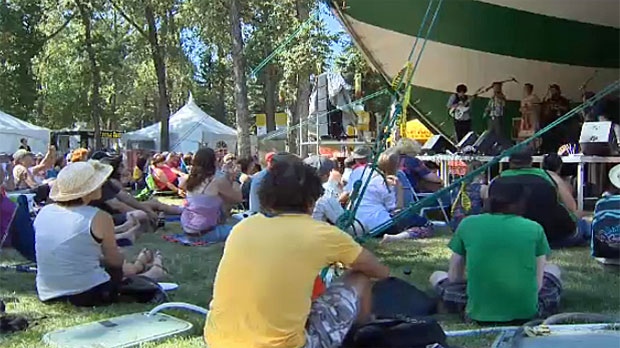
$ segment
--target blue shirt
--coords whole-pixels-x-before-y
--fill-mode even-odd
[[[260,212],[261,210],[260,200],[258,195],[260,186],[261,186],[262,182],[268,173],[268,169],[264,169],[252,177],[252,183],[250,187],[249,200],[249,210],[252,212]]]

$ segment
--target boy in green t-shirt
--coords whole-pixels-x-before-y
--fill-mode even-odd
[[[430,279],[433,286],[438,292],[449,310],[458,311],[465,309],[466,315],[474,321],[499,323],[517,321],[526,321],[538,316],[547,316],[557,311],[562,288],[559,267],[546,263],[546,256],[551,252],[542,225],[519,216],[524,207],[530,189],[513,181],[492,185],[489,191],[489,213],[467,217],[462,221],[448,246],[453,251],[448,272],[435,272]],[[464,273],[467,268],[467,279]]]

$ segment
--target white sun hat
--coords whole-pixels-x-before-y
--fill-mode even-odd
[[[618,164],[611,168],[608,175],[610,181],[615,187],[620,189],[620,164]]]
[[[103,185],[113,170],[112,166],[95,161],[89,161],[87,162],[76,162],[68,165],[60,171],[51,189],[50,198],[55,201],[60,202],[72,201],[83,197],[91,193]]]

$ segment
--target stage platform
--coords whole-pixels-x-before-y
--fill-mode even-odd
[[[575,154],[573,155],[562,156],[563,163],[568,164],[577,164],[577,195],[576,199],[579,210],[583,210],[585,201],[598,199],[600,197],[584,197],[586,181],[586,173],[589,182],[595,179],[599,182],[604,182],[603,177],[606,173],[605,168],[606,164],[620,164],[620,156],[611,157],[593,156]],[[445,186],[448,186],[451,182],[450,169],[449,171],[450,163],[457,161],[469,162],[476,160],[485,163],[490,161],[495,157],[489,156],[466,155],[446,154],[440,154],[436,155],[427,155],[417,156],[418,159],[425,161],[432,161],[438,163],[440,167],[440,174]],[[541,165],[544,156],[533,156],[533,163]],[[499,164],[499,170],[502,171],[505,163],[508,163],[508,157],[504,157]],[[490,176],[490,171],[488,171],[488,176]]]

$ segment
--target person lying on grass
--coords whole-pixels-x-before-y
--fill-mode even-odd
[[[36,289],[40,300],[46,302],[65,301],[77,306],[98,306],[118,301],[118,291],[123,278],[139,274],[156,281],[164,278],[167,274],[163,267],[161,254],[144,250],[133,263],[125,261],[117,246],[114,231],[114,224],[111,216],[102,210],[88,205],[89,201],[101,198],[101,187],[112,172],[112,167],[96,161],[72,163],[61,170],[50,193],[50,198],[56,202],[41,209],[34,221],[35,237],[35,249],[37,261]]]
[[[547,263],[546,258],[551,252],[541,224],[519,216],[523,211],[530,192],[529,188],[513,181],[507,182],[498,179],[489,189],[488,213],[467,217],[461,222],[448,246],[452,251],[448,273],[440,271],[431,274],[430,281],[450,312],[465,312],[468,319],[485,323],[504,323],[516,321],[524,322],[537,317],[545,318],[558,310],[562,289],[560,268],[555,265]]]
[[[371,303],[371,279],[383,279],[389,276],[389,268],[380,263],[374,255],[357,244],[350,235],[327,223],[314,220],[310,215],[316,201],[323,193],[322,183],[314,169],[306,165],[296,155],[275,155],[258,193],[264,213],[243,220],[235,226],[227,240],[215,279],[212,299],[204,330],[207,345],[211,348],[245,348],[262,347],[285,348],[339,347],[354,322],[363,322],[369,319]],[[320,297],[311,302],[314,280],[322,269],[339,261],[351,270],[330,285]]]

